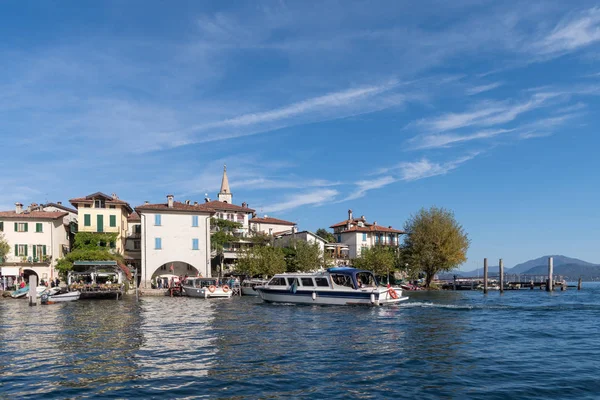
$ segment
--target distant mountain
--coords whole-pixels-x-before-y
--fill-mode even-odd
[[[525,262],[517,265],[505,271],[506,273],[515,274],[522,274],[527,271],[535,267],[542,266],[546,266],[546,274],[547,272],[548,258],[553,256],[553,266],[555,270],[558,266],[567,265],[575,265],[590,266],[594,266],[594,264],[579,259],[573,258],[568,257],[560,255],[554,255],[552,256],[543,256],[536,259]]]
[[[595,267],[596,265],[579,259],[558,255],[551,256],[544,256],[518,264],[511,268],[505,268],[505,274],[529,274],[529,270],[536,267],[535,271],[546,270],[542,273],[538,272],[531,274],[547,274],[548,257],[553,257],[553,265],[555,273],[558,275],[557,268],[565,265]],[[452,271],[448,273],[444,273],[443,276],[447,276],[447,279],[451,279],[454,274],[465,277],[472,277],[483,276],[483,268],[479,268],[469,271]],[[497,276],[499,272],[499,268],[498,264],[493,266],[488,266],[488,272],[489,276]],[[571,274],[575,271],[571,268]],[[593,273],[593,269],[587,272]],[[560,274],[564,276],[568,274]]]
[[[553,275],[557,278],[561,276],[568,281],[575,281],[581,277],[583,281],[600,280],[600,265],[570,264],[562,264],[553,268]],[[548,275],[548,269],[547,265],[538,265],[538,266],[531,268],[523,273],[522,275]]]

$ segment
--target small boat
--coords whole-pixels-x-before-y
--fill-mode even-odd
[[[266,285],[254,287],[264,302],[330,305],[385,305],[398,303],[409,298],[402,296],[402,289],[398,287],[384,286],[379,284],[372,272],[348,267],[337,267],[314,273],[290,273],[276,274]]]
[[[60,302],[67,302],[79,300],[81,293],[77,291],[66,292],[66,293],[50,295],[44,294],[42,296],[42,304],[52,304]]]
[[[232,289],[227,285],[217,285],[217,278],[187,278],[181,286],[186,295],[190,297],[209,298],[230,298],[232,295]]]
[[[267,283],[268,283],[268,280],[260,279],[248,279],[243,281],[241,285],[241,289],[242,295],[253,296],[257,296],[260,294],[254,289],[258,286],[262,286]]]
[[[29,291],[29,286],[25,286],[25,287],[18,289],[12,292],[11,295],[12,298],[22,298],[26,296]]]

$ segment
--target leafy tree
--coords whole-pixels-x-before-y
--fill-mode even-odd
[[[398,266],[398,249],[390,246],[377,245],[370,248],[362,249],[360,256],[353,260],[353,267],[372,271],[376,276],[388,276],[389,273],[393,273],[395,268]]]
[[[408,219],[403,227],[408,233],[402,246],[402,259],[409,264],[409,270],[425,272],[425,286],[429,287],[436,273],[443,271],[450,271],[467,260],[466,255],[470,242],[462,226],[455,220],[453,212],[442,208],[433,207],[428,210],[422,209]]]
[[[335,243],[336,241],[336,239],[334,235],[325,229],[323,228],[319,228],[315,233],[316,233],[316,235],[322,238],[328,242],[326,243]]]
[[[224,245],[237,241],[236,237],[233,234],[234,230],[242,227],[242,224],[237,222],[216,218],[210,218],[211,229],[217,230],[211,236],[211,249],[215,251],[219,260],[220,272],[223,268],[224,256]]]
[[[285,272],[286,268],[286,262],[284,258],[284,251],[280,248],[269,246],[254,246],[244,251],[242,255],[238,260],[237,265],[237,270],[250,276],[271,276],[280,273]]]
[[[3,233],[0,233],[0,262],[3,262],[6,256],[10,251],[10,246],[6,240]]]
[[[318,243],[308,243],[307,241],[299,240],[295,240],[290,242],[289,246],[283,249],[285,256],[286,266],[287,272],[301,272],[316,271],[323,267],[324,263],[322,252]]]

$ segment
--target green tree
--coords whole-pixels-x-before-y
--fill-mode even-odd
[[[328,242],[326,243],[336,243],[336,239],[334,235],[325,229],[324,228],[320,228],[315,232],[317,236],[321,237],[322,238]]]
[[[287,272],[302,272],[315,271],[321,269],[324,264],[323,254],[318,243],[309,243],[303,240],[294,240],[283,250],[285,255],[286,265]]]
[[[211,236],[211,249],[214,250],[219,261],[220,273],[222,272],[224,259],[224,250],[226,245],[227,245],[238,240],[233,234],[234,230],[241,228],[242,224],[237,222],[216,218],[211,218],[210,222],[212,230],[217,230]]]
[[[6,240],[3,233],[0,232],[0,263],[3,262],[6,256],[10,251],[10,246]]]
[[[408,264],[411,271],[420,271],[425,273],[425,286],[429,287],[436,273],[443,271],[450,271],[467,260],[466,255],[470,242],[463,228],[455,219],[453,212],[442,208],[433,207],[427,210],[422,209],[408,219],[404,226],[404,230],[408,232],[401,249],[403,261]]]
[[[271,276],[280,273],[285,272],[286,268],[286,263],[283,249],[270,246],[253,246],[253,247],[246,249],[238,260],[236,267],[237,271],[252,276]]]
[[[389,246],[376,245],[370,248],[362,249],[359,257],[353,260],[353,267],[372,271],[376,276],[388,276],[388,274],[393,273],[398,264],[397,248]]]

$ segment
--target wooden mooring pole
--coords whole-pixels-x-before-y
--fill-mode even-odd
[[[484,294],[487,294],[488,290],[488,265],[487,258],[484,258],[484,278],[483,276],[484,282]]]
[[[546,290],[550,292],[553,291],[553,257],[549,257],[548,260],[548,279],[546,287]]]
[[[29,300],[29,306],[36,306],[37,304],[37,276],[32,274],[29,278],[29,294],[28,292]]]
[[[500,283],[499,281],[500,289],[500,293],[503,293],[504,291],[504,268],[503,261],[501,258],[499,261],[499,277]]]
[[[581,276],[578,280],[577,290],[581,290],[582,284],[582,280]]]

